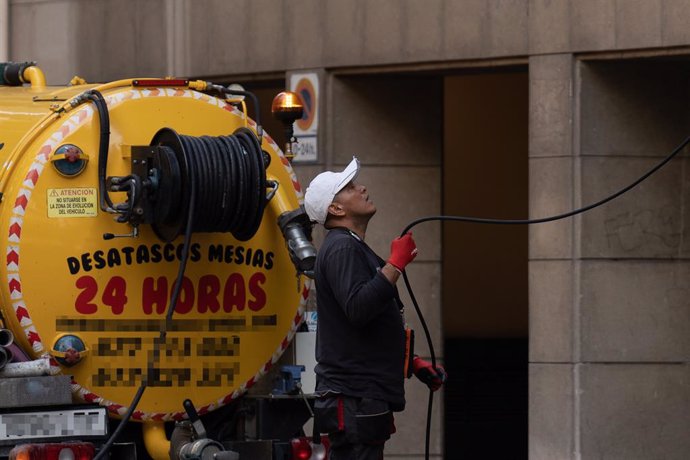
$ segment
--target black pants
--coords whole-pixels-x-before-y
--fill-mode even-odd
[[[342,395],[326,397],[315,401],[315,422],[320,432],[328,433],[331,446],[329,460],[382,460],[384,445],[394,431],[393,414],[387,402],[373,399],[350,397]]]

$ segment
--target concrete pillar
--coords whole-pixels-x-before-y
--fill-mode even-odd
[[[76,19],[78,4],[73,1],[65,2],[10,2],[8,27],[9,39],[8,56],[15,61],[36,61],[45,73],[47,83],[51,85],[64,85],[78,72],[77,65],[77,51],[75,46],[77,25]],[[3,34],[5,30],[0,29]]]
[[[9,4],[9,0],[0,0],[0,62],[9,61],[9,11],[10,13]]]
[[[614,201],[574,219],[530,228],[530,459],[570,459],[609,458],[616,459],[683,458],[690,447],[690,416],[685,408],[690,407],[690,321],[687,211],[685,203],[688,189],[688,159],[677,159],[632,191]],[[569,54],[530,57],[530,216],[539,217],[589,204],[607,196],[641,176],[683,139],[687,125],[688,67],[677,62],[623,61],[576,62]]]
[[[186,36],[186,27],[176,27],[184,23],[180,11],[183,6],[179,1],[159,0],[141,0],[88,2],[77,0],[12,2],[10,10],[10,54],[15,61],[36,61],[46,74],[48,85],[66,85],[75,74],[91,82],[104,82],[128,77],[155,76],[164,76],[167,70],[187,70],[183,51],[174,50],[174,46],[182,46],[181,42]],[[165,14],[175,6],[176,16]],[[168,59],[176,59],[169,66]]]
[[[190,29],[187,24],[191,6],[183,0],[166,0],[165,5],[165,12],[167,37],[166,76],[189,76],[190,51],[188,33],[190,33]]]
[[[574,396],[573,365],[575,361],[573,308],[574,276],[574,232],[572,219],[529,226],[529,360],[529,455],[532,460],[571,459],[574,451]],[[529,61],[530,94],[529,137],[529,212],[531,218],[550,216],[572,209],[574,205],[573,104],[573,57],[569,54],[533,56]]]
[[[690,407],[690,305],[686,294],[690,286],[687,237],[687,157],[671,163],[637,188],[608,205],[586,214],[578,222],[579,243],[578,298],[576,305],[580,329],[579,362],[577,366],[580,435],[579,450],[583,458],[604,457],[633,459],[660,458],[679,459],[685,457],[690,445],[690,414],[685,408]],[[579,122],[580,196],[583,204],[609,194],[637,178],[667,155],[687,134],[688,118],[687,66],[672,62],[635,60],[580,63],[578,81],[580,105]]]

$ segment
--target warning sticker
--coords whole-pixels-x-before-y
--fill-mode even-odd
[[[48,218],[97,217],[97,193],[96,188],[64,188],[60,189],[47,189]]]

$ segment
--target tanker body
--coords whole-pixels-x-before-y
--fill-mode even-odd
[[[124,418],[140,425],[148,454],[154,458],[234,458],[219,442],[204,438],[202,426],[179,423],[173,436],[177,443],[171,447],[168,438],[174,424],[194,416],[194,407],[203,416],[237,403],[247,389],[268,372],[286,348],[301,323],[310,284],[308,277],[315,256],[299,184],[281,148],[248,117],[243,93],[205,82],[169,79],[131,79],[97,85],[46,86],[42,71],[31,63],[0,63],[0,160],[0,236],[5,258],[0,266],[1,335],[11,338],[0,349],[0,453],[15,447],[15,458],[38,458],[35,452],[52,448],[69,458],[89,458],[100,454],[116,423],[107,420]],[[276,106],[287,123],[294,120],[297,106]],[[120,446],[120,458],[132,458],[132,451]],[[304,397],[299,411],[307,413]],[[106,455],[117,458],[116,448]],[[236,413],[256,411],[245,407]]]

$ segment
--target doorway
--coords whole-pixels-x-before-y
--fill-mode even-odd
[[[528,235],[526,226],[473,224],[448,222],[442,226],[442,315],[445,364],[450,376],[445,392],[445,458],[527,458],[528,410]],[[521,219],[528,217],[528,75],[526,67],[494,72],[444,76],[443,190],[442,195],[443,214],[508,219]]]

